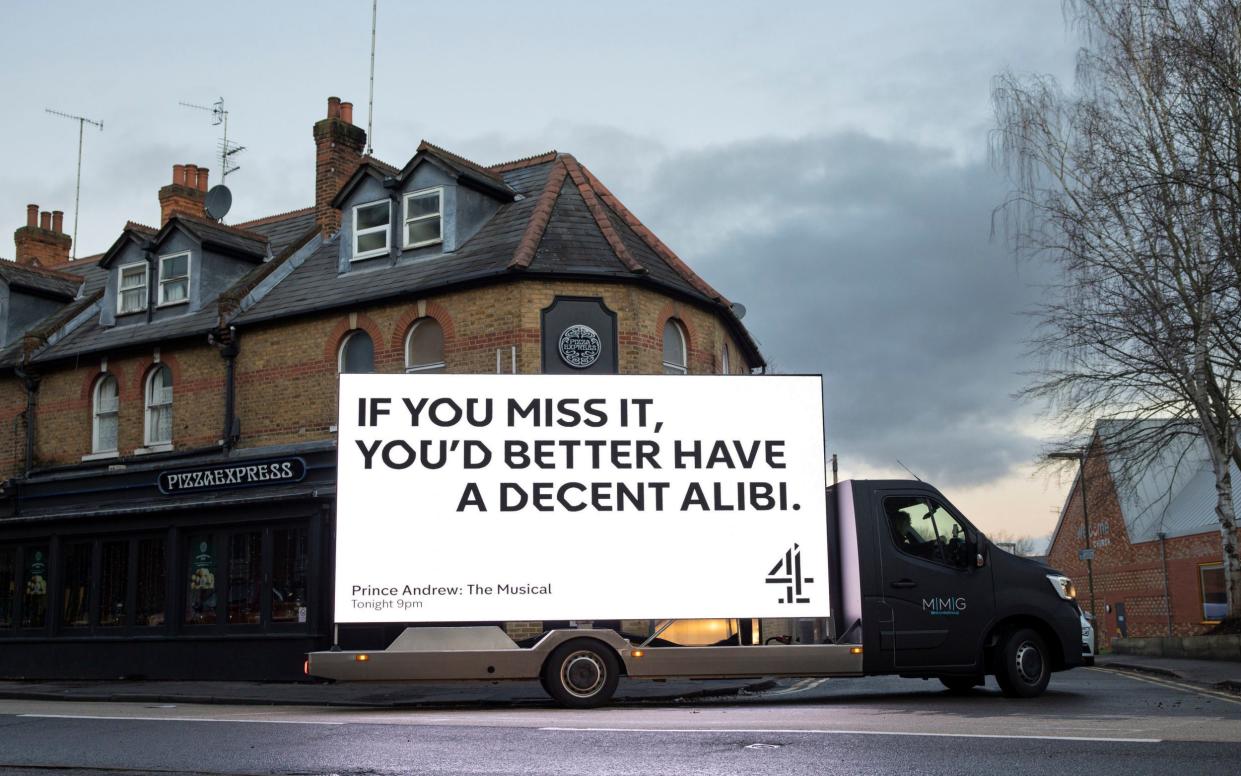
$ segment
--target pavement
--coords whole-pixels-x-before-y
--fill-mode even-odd
[[[0,680],[0,699],[157,703],[256,705],[284,705],[382,708],[524,706],[549,704],[548,696],[536,681],[419,683],[381,682],[275,682],[118,680],[114,681]],[[615,702],[626,703],[691,701],[697,699],[751,699],[792,700],[786,696],[810,684],[797,678],[774,679],[645,681],[621,679]],[[1241,663],[1123,655],[1098,656],[1096,667],[1175,679],[1192,685],[1241,694]]]
[[[1193,684],[1241,694],[1241,662],[1186,659],[1114,654],[1096,657],[1096,666],[1118,670],[1145,673],[1177,679]]]

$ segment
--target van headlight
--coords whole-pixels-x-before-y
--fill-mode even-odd
[[[1062,575],[1047,574],[1047,578],[1055,591],[1063,599],[1069,601],[1075,601],[1076,597],[1076,590],[1070,578]]]

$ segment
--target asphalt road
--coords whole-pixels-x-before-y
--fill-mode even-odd
[[[1158,679],[1083,669],[1056,676],[1044,697],[1023,702],[1002,698],[992,685],[961,698],[945,693],[937,682],[883,678],[851,680],[787,680],[774,690],[745,698],[654,703],[633,702],[586,713],[544,708],[433,710],[98,703],[52,701],[0,701],[0,774],[64,772],[68,773],[419,774],[735,774],[981,773],[1026,774],[1236,774],[1241,760],[1241,698]]]

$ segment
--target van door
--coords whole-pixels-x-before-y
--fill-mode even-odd
[[[886,492],[880,496],[880,519],[887,529],[881,532],[883,593],[893,612],[891,631],[882,634],[882,641],[890,641],[896,669],[904,669],[970,666],[976,662],[982,631],[991,621],[994,609],[994,595],[990,565],[977,566],[978,533],[945,502],[928,494]]]

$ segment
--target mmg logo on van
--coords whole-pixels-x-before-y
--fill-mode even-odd
[[[968,607],[965,596],[956,597],[940,598],[935,597],[922,599],[921,604],[924,612],[928,612],[933,616],[957,616]]]

